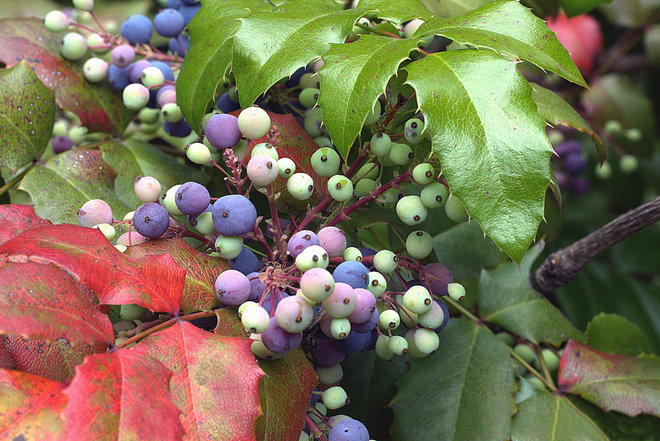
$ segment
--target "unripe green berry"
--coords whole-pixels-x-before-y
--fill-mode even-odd
[[[300,79],[299,84],[302,89],[314,88],[318,89],[319,85],[319,75],[309,72],[302,75]]]
[[[183,117],[181,110],[177,104],[173,103],[167,103],[162,107],[161,112],[164,120],[171,123],[175,123],[181,121]]]
[[[120,310],[119,315],[122,320],[130,320],[128,321],[137,320],[141,320],[144,316],[148,310],[141,306],[134,304],[124,304],[120,306]]]
[[[434,242],[432,236],[428,233],[420,229],[409,234],[406,240],[406,250],[411,257],[418,259],[422,259],[428,256],[434,250]]]
[[[389,159],[396,165],[402,166],[407,165],[414,156],[414,154],[410,146],[406,144],[400,143],[392,143],[392,147],[389,153]]]
[[[77,146],[83,143],[89,130],[85,127],[81,126],[74,126],[69,129],[68,136],[72,140],[73,144]]]
[[[322,147],[315,151],[312,155],[310,160],[312,167],[317,175],[324,177],[329,178],[335,175],[339,169],[341,161],[339,154],[333,149],[325,147]]]
[[[187,145],[185,148],[186,155],[189,160],[194,163],[202,165],[210,163],[211,157],[211,153],[209,149],[205,144],[198,142]]]
[[[344,389],[338,386],[334,386],[330,388],[323,391],[321,396],[324,404],[328,409],[333,410],[340,408],[349,403],[348,397]]]
[[[343,378],[343,370],[340,363],[329,367],[315,366],[315,370],[319,379],[320,383],[328,385],[332,384],[337,383]]]
[[[343,260],[347,261],[350,260],[361,261],[362,259],[362,254],[360,250],[358,248],[354,247],[348,247],[343,251],[342,256]]]
[[[141,77],[141,81],[144,86],[148,88],[159,86],[163,84],[165,80],[164,75],[161,70],[157,67],[153,66],[149,66],[142,71]]]
[[[612,167],[610,163],[611,162],[606,161],[601,164],[597,164],[594,171],[595,174],[599,179],[606,180],[610,178],[612,174]]]
[[[429,354],[436,350],[439,346],[439,338],[436,332],[430,329],[420,328],[414,331],[414,341],[415,345],[420,351],[424,353]]]
[[[108,63],[101,59],[100,58],[92,57],[85,62],[83,66],[83,74],[85,78],[89,81],[93,83],[99,82],[103,80],[107,77],[108,67]]]
[[[618,136],[622,134],[624,129],[622,124],[620,121],[616,120],[609,120],[605,122],[604,127],[604,131],[608,134],[614,136]]]
[[[63,119],[58,119],[60,120],[55,121],[52,132],[53,137],[54,136],[62,136],[67,135],[69,128],[69,124],[67,120]]]
[[[369,273],[369,277],[367,289],[377,298],[378,298],[387,291],[387,282],[384,276],[378,272],[372,271]]]
[[[392,309],[388,309],[380,313],[378,321],[378,324],[381,330],[385,331],[390,330],[390,331],[396,329],[399,325],[401,321],[400,316],[398,312]]]
[[[221,235],[216,238],[215,245],[216,250],[222,258],[227,259],[235,259],[239,255],[242,250],[243,246],[243,238],[239,236],[231,237],[227,237]]]
[[[528,346],[524,344],[517,344],[512,350],[525,361],[531,364],[536,360],[536,355],[533,349]]]
[[[273,145],[269,143],[264,142],[256,145],[251,149],[250,157],[253,157],[257,155],[265,155],[270,157],[276,161],[280,159],[277,150]]]
[[[374,179],[378,177],[379,173],[379,167],[378,163],[366,163],[361,166],[359,170],[356,172],[355,177],[357,179],[361,179],[365,178]]]
[[[62,40],[62,44],[60,50],[63,57],[69,60],[75,61],[81,59],[85,54],[87,50],[87,45],[86,40],[81,34],[74,32],[70,32],[65,35]]]
[[[296,166],[293,160],[289,158],[282,158],[277,161],[278,169],[278,173],[280,177],[288,178],[294,174],[296,169]]]
[[[381,105],[379,101],[375,101],[374,108],[368,113],[364,123],[363,125],[366,126],[370,126],[377,122],[380,117],[381,113]]]
[[[376,182],[372,179],[364,178],[359,180],[358,180],[354,187],[354,196],[358,198],[368,195],[376,189]]]
[[[73,0],[73,6],[78,9],[82,11],[88,11],[88,12],[92,10],[94,6],[94,0]]]
[[[638,166],[638,161],[635,156],[626,154],[626,155],[622,156],[619,163],[619,167],[621,171],[625,174],[630,174],[637,170]]]
[[[116,234],[116,232],[115,228],[111,225],[107,223],[102,223],[94,226],[93,228],[96,228],[100,230],[109,241],[111,241],[115,238]]]
[[[388,343],[388,348],[396,355],[402,355],[408,353],[408,344],[407,340],[403,337],[397,335],[393,335],[395,336],[390,337]]]
[[[383,157],[389,155],[390,151],[392,147],[392,142],[388,134],[382,132],[378,132],[372,136],[370,143],[370,148],[373,154],[378,157]]]
[[[377,252],[374,258],[373,262],[374,266],[378,272],[388,274],[393,272],[397,268],[398,264],[398,256],[390,250],[382,250]]]
[[[192,226],[200,233],[205,235],[215,233],[215,228],[213,222],[212,212],[204,212],[199,215],[193,222]]]
[[[423,133],[424,127],[424,122],[417,118],[412,118],[407,120],[404,127],[404,137],[406,141],[412,144],[417,144],[423,141],[424,137]]]
[[[627,140],[631,142],[639,142],[642,138],[643,135],[641,130],[638,128],[630,128],[630,129],[625,130],[624,135]]]
[[[270,319],[268,312],[262,307],[257,304],[250,305],[241,313],[241,321],[244,328],[252,333],[260,333],[266,331],[269,325]]]
[[[298,200],[305,200],[310,198],[313,192],[314,188],[314,183],[312,177],[305,173],[294,173],[287,181],[287,189],[291,196]]]
[[[514,337],[510,334],[506,332],[500,332],[494,335],[497,337],[497,338],[508,346],[513,347],[516,341]]]
[[[138,119],[142,122],[148,124],[153,124],[158,122],[160,115],[160,111],[157,109],[145,107],[140,110],[138,114]]]
[[[328,137],[324,136],[314,137],[314,142],[320,147],[326,147],[333,148],[334,150],[334,146],[332,142]]]
[[[447,187],[443,184],[439,182],[434,182],[425,186],[422,190],[420,196],[422,204],[428,208],[437,208],[443,206],[446,202],[449,193]]]
[[[382,334],[378,336],[375,347],[375,351],[377,356],[382,359],[386,360],[390,360],[394,357],[394,353],[389,349],[389,338],[386,334]]]
[[[319,98],[320,90],[316,88],[305,88],[300,92],[299,96],[299,100],[302,105],[307,108],[311,108],[315,106]]]
[[[351,325],[350,321],[346,318],[333,318],[331,322],[331,328],[330,326],[332,336],[336,339],[341,340],[347,338],[351,331]]]
[[[327,184],[328,192],[333,199],[340,202],[344,202],[350,200],[353,195],[353,186],[351,180],[346,177],[342,175],[334,175],[328,180]]]
[[[443,310],[439,304],[434,301],[431,305],[431,309],[423,314],[418,314],[418,322],[421,326],[432,329],[439,327],[443,323],[445,318],[445,314]]]
[[[161,198],[161,203],[166,209],[170,215],[177,216],[184,215],[177,206],[175,201],[176,193],[181,185],[179,184],[170,188]]]
[[[435,173],[434,169],[432,165],[428,163],[421,163],[414,167],[412,175],[415,182],[421,185],[425,185],[433,182]]]
[[[396,212],[399,218],[406,224],[412,226],[420,224],[426,220],[428,212],[426,208],[423,204],[420,197],[415,195],[402,197],[397,203],[396,208]]]
[[[464,286],[459,283],[449,283],[447,287],[448,294],[451,299],[458,302],[462,301],[465,297],[466,292]]]
[[[422,286],[417,285],[409,288],[403,296],[403,306],[408,310],[417,314],[423,314],[431,310],[433,300],[428,289]]]
[[[238,117],[238,128],[245,138],[252,140],[258,139],[266,135],[270,129],[271,125],[271,121],[270,117],[266,111],[257,106],[252,106],[241,111]],[[273,158],[276,160],[279,158]]]
[[[467,221],[469,217],[467,212],[462,202],[456,197],[452,194],[450,194],[446,202],[445,207],[445,211],[448,217],[455,222],[459,223]]]
[[[47,29],[51,32],[60,32],[66,30],[70,23],[69,17],[61,11],[57,10],[53,10],[46,15],[44,19],[44,24]]]
[[[137,110],[141,109],[146,106],[149,101],[149,91],[146,87],[142,85],[137,83],[133,83],[128,85],[123,91],[123,100],[124,104],[128,109],[133,110]]]

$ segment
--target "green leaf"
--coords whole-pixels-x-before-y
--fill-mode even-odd
[[[329,43],[342,43],[351,31],[355,22],[365,11],[354,9],[342,10],[340,5],[331,0],[300,0],[287,3],[272,12],[255,11],[242,20],[242,24],[235,37],[233,56],[233,66],[241,107],[248,107],[263,93],[279,80],[289,76],[298,69],[327,52]]]
[[[26,62],[21,62],[12,68],[0,71],[0,95],[2,103],[0,110],[0,165],[7,166],[15,170],[29,162],[40,157],[46,147],[51,136],[55,110],[54,95],[52,91],[42,83]]]
[[[537,106],[538,111],[540,116],[552,125],[564,125],[585,133],[591,136],[597,149],[601,162],[605,160],[607,156],[607,150],[599,136],[590,128],[588,124],[576,110],[554,92],[535,83],[530,83],[532,87],[532,97]]]
[[[440,346],[436,352],[426,358],[411,360],[411,370],[397,382],[399,389],[390,406],[395,414],[391,431],[394,441],[413,441],[507,440],[510,432],[510,419],[514,411],[512,396],[514,385],[512,369],[508,352],[509,348],[484,327],[478,326],[464,318],[451,319],[440,335]]]
[[[556,0],[521,0],[521,3],[525,6],[532,9],[533,13],[538,16],[541,17],[553,16],[557,14],[559,6]]]
[[[417,47],[418,39],[398,39],[380,36],[364,35],[351,44],[330,44],[330,50],[323,56],[324,66],[319,72],[321,87],[319,104],[323,109],[323,121],[339,153],[346,159],[354,140],[360,132],[368,113],[372,110],[379,96],[383,93],[390,78],[395,75],[401,62],[409,58],[409,53]]]
[[[177,103],[180,107],[185,118],[196,133],[200,133],[202,119],[212,101],[215,101],[215,91],[218,84],[226,75],[232,62],[233,36],[240,27],[240,18],[244,17],[252,10],[268,7],[267,3],[260,0],[205,0],[202,4],[200,11],[188,25],[191,42],[176,83],[177,97]]]
[[[517,70],[514,62],[503,59],[491,51],[457,50],[433,54],[406,66],[408,81],[417,91],[417,99],[432,137],[433,149],[440,159],[451,190],[464,204],[469,214],[478,221],[494,242],[518,263],[533,239],[543,215],[545,192],[550,180],[549,161],[552,151],[545,132],[545,122],[539,117],[531,95],[531,88]]]
[[[389,438],[389,429],[392,419],[392,412],[387,406],[396,393],[395,383],[408,371],[408,363],[404,357],[396,357],[390,361],[386,361],[377,356],[374,351],[350,352],[341,364],[344,373],[341,385],[346,391],[350,399],[350,403],[341,409],[342,413],[360,421],[367,426],[371,439],[385,440]]]
[[[568,399],[574,404],[601,428],[612,440],[619,441],[628,441],[657,440],[660,429],[660,419],[650,415],[639,415],[633,418],[627,416],[617,412],[606,412],[588,402],[577,397],[572,397]]]
[[[118,173],[114,183],[115,192],[121,201],[130,207],[136,208],[142,204],[135,195],[133,190],[135,179],[139,176],[150,176],[156,178],[160,183],[163,192],[175,185],[189,181],[193,181],[205,184],[210,179],[200,170],[186,165],[182,165],[171,156],[166,154],[156,147],[146,142],[132,139],[127,141],[123,144],[116,142],[109,142],[100,146],[104,161]]]
[[[419,0],[398,0],[394,2],[390,0],[361,0],[357,6],[362,9],[377,10],[369,15],[398,24],[417,18],[428,19],[432,14],[430,10]]]
[[[476,222],[465,222],[455,226],[434,237],[434,247],[438,262],[449,264],[455,280],[461,281],[479,277],[483,268],[492,268],[504,262],[506,258],[490,240],[485,238],[482,230]]]
[[[603,432],[588,416],[568,402],[568,400],[559,396],[546,393],[526,400],[519,405],[519,410],[512,422],[511,441],[534,441],[538,440],[549,441],[582,440],[589,441],[609,441],[609,439]]]
[[[537,17],[529,10],[515,0],[491,2],[480,8],[457,17],[442,19],[432,19],[421,26],[415,34],[416,38],[432,35],[440,35],[462,44],[485,48],[526,60],[544,69],[549,70],[570,81],[582,86],[587,86],[580,72],[571,59],[569,54],[543,20]]]
[[[630,416],[635,416],[639,414],[652,414],[660,417],[660,361],[656,359],[638,358],[603,353],[571,340],[563,350],[558,377],[558,386],[564,392],[578,395],[607,411],[616,410]]]
[[[481,317],[485,320],[496,324],[534,343],[549,343],[557,347],[570,338],[580,340],[584,339],[583,335],[561,312],[546,299],[532,289],[529,282],[529,273],[532,264],[543,249],[542,243],[529,250],[519,267],[513,263],[504,264],[493,270],[484,270],[481,275],[479,286],[479,309]]]
[[[437,17],[451,17],[459,15],[482,6],[492,1],[493,0],[421,0],[429,10],[431,10]]]
[[[78,223],[77,211],[87,201],[93,199],[101,199],[107,202],[112,209],[115,218],[120,218],[131,209],[116,196],[113,190],[113,183],[117,173],[102,160],[101,152],[94,150],[74,149],[54,156],[44,163],[34,167],[27,173],[18,189],[28,192],[35,204],[35,212],[41,218],[50,220],[55,223]]]
[[[587,341],[587,345],[592,348],[602,352],[632,356],[636,356],[642,353],[651,351],[651,347],[647,336],[639,328],[639,327],[625,318],[616,314],[611,314],[601,313],[592,320],[589,324],[586,331]]]
[[[566,14],[570,17],[576,16],[588,12],[596,7],[601,4],[606,3],[611,3],[612,0],[559,0],[559,3]]]

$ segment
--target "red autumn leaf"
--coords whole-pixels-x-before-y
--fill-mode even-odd
[[[67,399],[63,392],[65,384],[27,373],[12,370],[0,369],[0,439],[17,441],[22,440],[32,440],[63,441],[67,439],[63,434],[64,424],[61,415],[67,403]]]
[[[52,265],[28,262],[26,263],[6,263],[0,267],[0,333],[50,340],[65,338],[75,345],[81,343],[101,343],[108,344],[114,342],[114,336],[112,326],[107,316],[98,311],[90,300],[83,287],[62,270]]]
[[[150,256],[142,258],[129,258],[115,248],[103,235],[99,230],[68,224],[59,224],[39,227],[27,230],[0,246],[0,260],[19,262],[32,261],[42,263],[52,263],[65,270],[81,283],[93,290],[98,296],[101,303],[110,304],[138,304],[151,310],[178,313],[185,276],[185,270],[179,267],[170,255]]]
[[[230,268],[226,260],[209,256],[196,250],[180,237],[173,239],[161,239],[151,240],[142,244],[130,247],[126,250],[125,254],[134,257],[148,256],[169,253],[177,264],[187,270],[183,290],[180,309],[186,313],[203,310],[207,310],[220,304],[215,293],[214,285],[217,275]]]
[[[5,204],[7,205],[0,205],[0,244],[1,244],[21,233],[23,231],[41,225],[50,224],[50,222],[39,217],[35,214],[33,206],[23,205]]]
[[[569,52],[573,61],[576,65],[583,73],[588,75],[592,70],[594,61],[599,52],[602,50],[603,38],[598,21],[589,15],[580,15],[569,19],[563,12],[556,17],[548,19],[547,26],[556,34],[559,41]]]
[[[589,347],[570,340],[563,352],[560,362],[558,384],[562,391],[579,395],[607,411],[616,410],[633,417],[641,413],[652,414],[660,417],[660,361],[619,355],[608,354],[597,351]]]
[[[64,393],[68,397],[69,401],[64,412],[68,440],[152,440],[167,441],[182,440],[183,429],[179,420],[179,411],[172,402],[169,390],[170,370],[154,359],[126,349],[104,354],[97,354],[86,358],[84,363],[76,368],[76,375]]]
[[[75,367],[83,362],[84,358],[92,354],[105,352],[108,345],[104,343],[72,345],[63,338],[50,343],[40,339],[26,339],[22,337],[9,335],[0,337],[0,344],[8,355],[15,369],[21,371],[44,377],[56,381],[67,382],[73,378]]]
[[[3,343],[4,339],[0,338],[0,368],[10,369],[14,369],[14,365],[12,361],[11,357],[9,353],[5,348]]]
[[[182,412],[181,418],[186,434],[184,440],[246,441],[255,439],[255,420],[261,414],[258,385],[260,379],[263,374],[250,350],[250,340],[245,338],[221,337],[202,330],[187,322],[183,321],[152,335],[140,342],[130,350],[136,353],[145,354],[157,359],[174,372],[171,382],[172,400]]]
[[[64,60],[59,56],[59,36],[47,30],[40,19],[0,19],[0,61],[11,67],[23,60],[27,62],[44,84],[54,90],[56,100],[61,108],[74,112],[81,120],[81,124],[93,132],[109,132],[121,134],[130,120],[132,114],[122,103],[121,95],[106,83],[92,85],[87,82],[78,63]]]

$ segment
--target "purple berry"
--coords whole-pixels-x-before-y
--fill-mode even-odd
[[[332,339],[318,339],[316,343],[316,347],[311,350],[310,354],[315,362],[317,364],[324,367],[329,367],[337,364],[344,360],[347,354],[346,349],[341,345],[340,341]]]
[[[582,148],[580,143],[577,140],[571,139],[554,147],[555,151],[560,158],[566,155],[573,153],[580,153]]]
[[[161,10],[154,18],[154,27],[157,33],[165,37],[175,37],[180,34],[185,26],[184,18],[179,11],[169,8]]]
[[[581,174],[584,170],[586,166],[587,162],[585,158],[581,154],[577,153],[571,153],[563,157],[561,161],[562,168],[568,173],[574,176]]]
[[[182,138],[187,136],[193,131],[189,125],[185,120],[186,119],[182,119],[173,123],[166,121],[163,122],[163,127],[166,133],[174,137],[178,137]]]
[[[142,59],[135,62],[130,65],[129,77],[131,82],[136,83],[140,82],[141,76],[144,69],[151,66],[150,62],[144,59]]]
[[[449,270],[444,264],[438,263],[432,263],[424,266],[425,273],[429,276],[430,282],[430,290],[433,295],[440,296],[448,295],[447,289],[447,285],[453,282],[453,276]]]
[[[344,348],[349,352],[360,352],[373,350],[375,348],[375,344],[378,337],[378,331],[374,329],[365,333],[361,333],[353,331],[344,339],[340,341]]]
[[[112,64],[120,68],[124,68],[130,65],[135,57],[135,53],[133,48],[129,45],[124,44],[117,46],[112,50],[111,55]]]
[[[262,266],[255,254],[252,251],[245,247],[243,247],[241,251],[237,257],[229,260],[230,268],[238,271],[244,274],[247,274],[258,271]]]
[[[345,283],[354,288],[367,288],[369,277],[369,269],[361,263],[356,261],[345,261],[338,265],[333,272],[333,276],[336,282],[340,282]]]
[[[250,294],[248,300],[250,301],[259,302],[264,294],[265,286],[261,280],[258,272],[251,272],[246,275],[250,283]],[[265,309],[269,312],[269,309]]]
[[[329,433],[328,441],[369,441],[369,433],[366,427],[360,422],[354,419],[348,418],[341,421],[334,425],[334,426]]]
[[[121,35],[129,41],[131,45],[150,43],[152,33],[152,24],[148,17],[139,14],[135,14],[128,18],[122,25],[120,29]]]
[[[176,91],[174,86],[170,85],[166,85],[158,89],[156,93],[156,99],[157,105],[160,109],[166,104],[171,103],[176,104]]]
[[[368,320],[362,323],[356,324],[352,323],[351,327],[352,331],[362,333],[371,331],[375,326],[378,322],[379,314],[377,309],[374,309],[373,313]]]
[[[242,135],[238,127],[238,120],[235,116],[227,114],[214,114],[208,121],[205,128],[205,135],[210,143],[219,150],[223,150],[232,147],[238,143],[242,137]]]
[[[178,10],[181,14],[183,16],[185,25],[187,26],[189,22],[193,19],[201,7],[198,1],[197,2],[189,3],[179,6]],[[187,3],[184,0],[183,3]]]
[[[579,196],[583,195],[587,192],[588,188],[588,182],[585,178],[581,177],[576,177],[572,180],[571,185],[571,190],[574,194]]]
[[[216,104],[216,107],[225,113],[229,113],[234,111],[240,109],[240,105],[232,100],[228,92],[220,96]]]
[[[195,182],[188,182],[181,185],[178,189],[175,195],[175,202],[178,208],[183,214],[197,216],[206,210],[210,203],[210,195],[205,186]]]
[[[190,42],[189,37],[185,35],[179,35],[178,37],[169,39],[168,48],[171,53],[177,54],[181,57],[185,57],[186,54],[189,48]]]
[[[223,305],[237,306],[243,303],[248,299],[250,292],[250,283],[247,277],[243,274],[237,271],[229,269],[223,272],[218,276],[215,282],[215,288],[217,297]]]
[[[108,82],[113,88],[118,90],[122,90],[126,87],[131,83],[130,76],[130,67],[120,68],[114,65],[110,65],[108,69],[108,75],[107,73]]]
[[[441,325],[434,329],[435,332],[439,332],[447,325],[449,318],[449,311],[447,306],[442,301],[435,299],[433,300],[438,303],[443,311],[444,317],[443,321]]]
[[[52,147],[55,154],[58,154],[71,149],[73,146],[73,141],[67,136],[57,136],[52,139]]]
[[[162,72],[164,77],[166,81],[170,81],[174,82],[175,78],[174,73],[171,67],[165,62],[156,60],[152,60],[151,63],[152,66],[156,67]]]
[[[241,195],[228,195],[220,198],[214,203],[212,211],[214,227],[218,233],[224,236],[239,236],[252,230],[255,224],[257,217],[257,212],[255,207],[250,200]]]
[[[346,242],[345,233],[339,228],[330,226],[322,228],[318,233],[319,244],[328,252],[329,257],[334,257],[341,256],[346,247]]]
[[[142,205],[135,211],[133,219],[133,224],[137,232],[143,236],[149,238],[157,238],[166,233],[169,225],[169,215],[166,209],[157,203],[150,202]]]
[[[262,341],[269,350],[275,353],[285,353],[291,351],[300,345],[302,341],[302,332],[293,334],[286,331],[279,326],[275,317],[272,317],[270,321],[268,329],[261,334]]]
[[[370,291],[360,288],[354,289],[357,300],[357,304],[355,309],[348,317],[349,321],[353,324],[363,323],[369,320],[376,309],[376,299]]]
[[[316,234],[309,230],[302,230],[292,235],[287,244],[287,248],[290,254],[294,259],[306,248],[313,245],[319,245],[319,240]]]

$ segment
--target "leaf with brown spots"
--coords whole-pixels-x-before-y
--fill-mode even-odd
[[[250,340],[245,338],[223,337],[204,331],[185,321],[182,321],[164,330],[153,334],[133,347],[130,351],[151,356],[172,370],[174,374],[171,381],[172,400],[182,412],[181,420],[186,433],[185,440],[246,441],[255,439],[255,420],[260,414],[258,383],[263,374],[250,350]]]
[[[23,231],[37,226],[50,224],[50,222],[39,217],[34,211],[34,206],[7,204],[5,205],[0,205],[0,244],[1,244],[19,234]]]
[[[66,437],[71,440],[150,440],[169,441],[182,440],[183,428],[179,420],[179,411],[171,400],[169,388],[169,383],[172,373],[162,364],[150,357],[125,349],[109,353],[94,355],[86,358],[84,363],[76,368],[76,375],[64,393],[70,399],[64,412]]]
[[[7,166],[14,170],[41,156],[48,143],[51,133],[54,120],[55,108],[53,92],[43,84],[25,62],[21,62],[12,68],[0,71],[0,95],[2,102],[0,109],[0,165]]]
[[[31,441],[44,440],[53,441],[66,440],[63,430],[64,424],[61,415],[67,403],[67,399],[63,392],[65,385],[59,382],[22,372],[4,369],[0,369],[0,438],[17,441]]]
[[[40,217],[50,220],[55,223],[78,223],[77,211],[87,201],[93,199],[102,199],[109,204],[115,217],[120,219],[132,209],[120,201],[114,191],[114,181],[117,174],[103,161],[101,152],[94,150],[74,149],[51,157],[44,163],[35,166],[27,173],[20,184],[19,189],[28,192],[35,204],[35,211]]]
[[[633,417],[639,414],[651,414],[660,417],[660,360],[648,358],[637,358],[621,355],[606,354],[571,340],[564,349],[560,362],[558,378],[558,384],[561,391],[578,395],[607,411],[614,410],[621,412]]]
[[[114,341],[113,329],[108,317],[97,310],[82,286],[60,269],[52,265],[28,262],[26,263],[8,263],[0,266],[0,333],[23,336],[27,338],[41,338],[49,341],[65,338],[73,344],[86,343],[92,344],[101,343],[106,345]]]
[[[217,322],[216,326],[213,330],[213,333],[220,336],[235,337],[248,337],[248,333],[243,326],[235,311],[228,308],[215,309],[215,314],[217,318]]]
[[[98,84],[91,84],[85,80],[80,66],[77,62],[65,61],[59,56],[58,35],[48,31],[43,25],[42,21],[34,18],[28,19],[14,19],[0,20],[0,61],[11,67],[23,60],[27,62],[44,84],[54,90],[57,103],[61,108],[75,112],[81,120],[81,124],[93,132],[107,132],[121,134],[131,118],[131,113],[122,103],[121,95],[105,82]]]
[[[225,259],[211,257],[196,250],[180,237],[172,239],[156,239],[128,248],[125,254],[134,257],[139,257],[163,254],[169,253],[177,264],[186,270],[186,274],[180,309],[186,313],[210,309],[220,304],[215,294],[214,283],[218,275],[230,267]]]
[[[56,381],[67,382],[73,378],[75,367],[83,362],[84,358],[92,354],[105,352],[108,346],[102,342],[94,345],[84,344],[73,346],[63,339],[52,342],[47,342],[40,339],[28,339],[18,336],[5,336],[0,338],[0,346],[3,346],[15,369],[21,371],[44,377]]]
[[[63,269],[74,277],[77,281],[91,289],[96,293],[101,303],[117,305],[124,304],[137,304],[154,311],[178,314],[186,271],[178,266],[170,255],[148,256],[141,258],[129,258],[115,248],[99,230],[66,224],[33,228],[0,245],[0,261],[51,263]]]
[[[257,420],[256,431],[258,440],[292,440],[299,436],[304,424],[306,411],[309,407],[312,391],[318,383],[318,379],[310,361],[306,357],[300,348],[287,354],[284,358],[277,360],[259,360],[259,364],[265,373],[260,387],[261,397],[261,406],[265,414]]]

